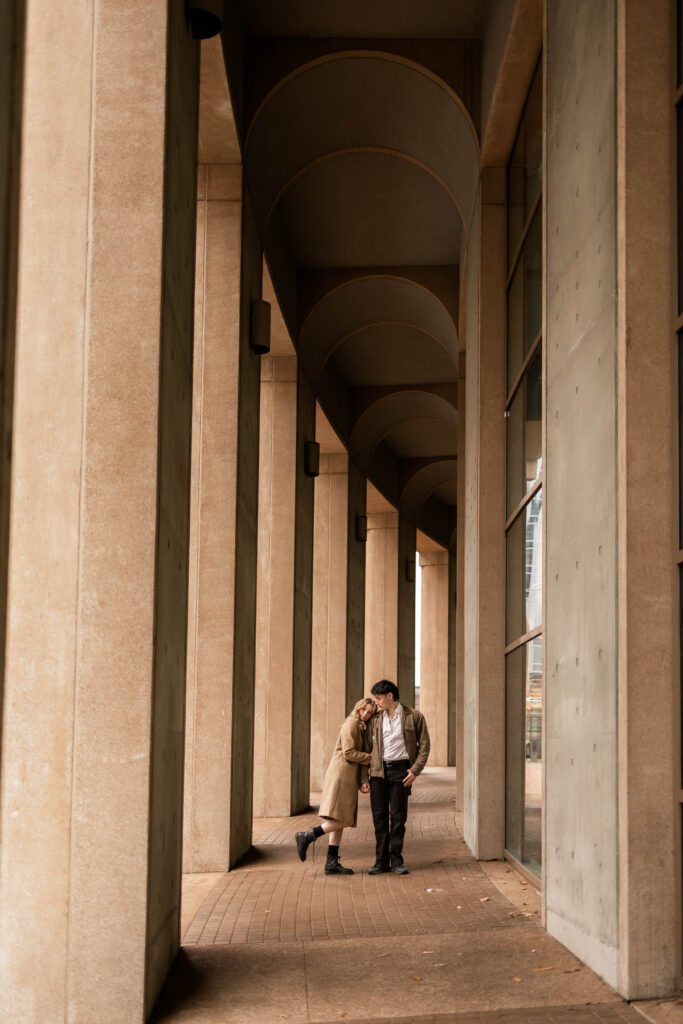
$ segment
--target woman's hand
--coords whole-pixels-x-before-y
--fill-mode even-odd
[[[360,792],[365,794],[369,793],[370,789],[369,783],[365,782],[366,783],[362,783],[359,787]]]

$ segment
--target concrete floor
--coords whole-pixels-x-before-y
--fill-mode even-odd
[[[504,863],[481,865],[474,861],[456,829],[454,811],[454,769],[427,769],[413,789],[404,854],[412,873],[406,877],[366,874],[374,859],[374,840],[367,797],[362,797],[357,830],[349,830],[342,846],[343,862],[357,872],[351,877],[324,876],[325,838],[315,843],[304,865],[296,857],[293,832],[318,822],[314,814],[256,822],[254,853],[232,873],[185,876],[183,894],[183,948],[152,1018],[153,1024],[323,1024],[344,1020],[357,1024],[462,1022],[536,1024],[661,1021],[670,1024],[683,1022],[683,1006],[675,1002],[630,1006],[540,927],[540,894]]]

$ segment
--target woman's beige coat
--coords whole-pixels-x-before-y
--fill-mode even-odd
[[[370,730],[362,730],[360,722],[352,714],[342,724],[335,749],[325,775],[321,802],[319,812],[320,817],[334,819],[356,827],[360,765],[368,765],[371,759],[367,739]]]

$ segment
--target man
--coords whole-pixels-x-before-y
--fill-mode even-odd
[[[369,770],[371,807],[376,838],[376,862],[368,871],[372,875],[390,871],[402,876],[410,872],[403,862],[402,854],[409,797],[412,784],[425,766],[429,754],[430,744],[426,721],[421,712],[400,704],[398,686],[387,680],[381,680],[372,686],[371,691],[380,712],[370,722],[372,749]],[[365,782],[363,771],[360,780]]]

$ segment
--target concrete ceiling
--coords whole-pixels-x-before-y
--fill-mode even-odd
[[[321,436],[330,452],[339,438],[379,493],[442,546],[452,543],[457,481],[457,326],[461,249],[474,206],[479,177],[480,46],[495,4],[471,1],[447,4],[440,0],[348,0],[343,4],[304,0],[289,5],[271,0],[233,0],[231,25],[241,25],[241,44],[232,36],[223,40],[232,93],[239,98],[238,127],[249,195],[284,322],[279,322],[273,345],[285,350],[284,335],[290,335],[320,404]]]

